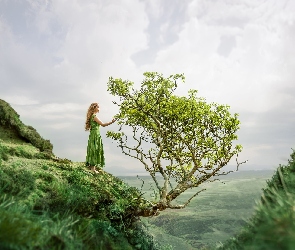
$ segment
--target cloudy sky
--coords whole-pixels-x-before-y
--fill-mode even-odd
[[[99,102],[101,107],[100,119],[108,123],[119,109],[111,103],[114,99],[107,91],[106,83],[109,77],[128,79],[138,84],[142,79],[142,73],[148,71],[158,71],[166,76],[176,73],[185,73],[186,83],[178,89],[178,95],[185,95],[188,89],[197,89],[200,96],[205,97],[207,101],[231,105],[231,112],[240,114],[241,125],[238,142],[244,147],[239,160],[249,160],[241,169],[273,169],[286,162],[295,145],[295,7],[295,1],[287,0],[129,0],[0,0],[0,98],[8,102],[19,114],[23,122],[36,128],[41,135],[52,142],[56,156],[77,161],[85,161],[88,133],[84,130],[85,114],[91,102]],[[122,154],[105,134],[108,129],[116,129],[116,126],[101,128],[106,154],[106,171],[118,175],[125,175],[143,173],[143,167],[135,161]]]

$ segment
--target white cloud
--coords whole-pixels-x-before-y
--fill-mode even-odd
[[[46,128],[50,129],[59,130],[65,130],[67,128],[71,127],[71,123],[69,122],[65,122],[61,123],[56,123],[51,125],[47,125]]]
[[[47,104],[40,107],[40,112],[45,113],[60,113],[71,112],[75,111],[84,110],[84,107],[76,103],[49,103],[51,104]]]
[[[136,71],[134,63],[130,58],[132,54],[146,46],[146,37],[144,33],[144,29],[148,22],[143,9],[143,3],[135,1],[122,1],[111,4],[105,4],[95,1],[51,1],[50,3],[42,1],[30,1],[31,9],[24,10],[28,13],[27,30],[31,31],[33,39],[36,39],[37,46],[18,39],[16,34],[12,34],[4,47],[7,61],[14,65],[13,69],[9,69],[6,62],[5,73],[13,71],[20,71],[15,75],[22,76],[21,81],[29,86],[35,83],[35,88],[30,90],[36,95],[44,95],[44,90],[48,93],[54,93],[53,97],[60,99],[62,95],[74,98],[78,94],[82,95],[85,100],[86,97],[95,99],[98,93],[106,95],[106,83],[109,76],[113,75],[124,77]],[[5,81],[11,81],[12,76],[11,72]],[[18,89],[21,89],[21,83],[19,78]],[[8,37],[7,31],[1,37]],[[59,85],[62,87],[59,92]]]
[[[14,96],[14,99],[10,98],[5,98],[3,99],[10,103],[21,115],[27,118],[34,119],[42,117],[42,119],[47,120],[72,119],[81,119],[81,113],[86,114],[85,107],[84,107],[77,103],[56,103],[42,104],[38,104],[34,101],[27,99],[23,97]],[[84,120],[84,115],[83,118]]]
[[[260,16],[263,9],[258,7],[262,6],[258,3],[251,2],[251,13],[249,9],[241,8],[240,4],[226,4],[226,2],[194,1],[192,3],[197,5],[200,13],[205,12],[199,19],[195,13],[195,8],[188,7],[190,18],[184,26],[179,35],[178,41],[158,52],[155,63],[143,66],[143,71],[151,69],[163,72],[167,74],[184,72],[187,78],[187,83],[184,89],[193,88],[197,88],[209,101],[225,102],[233,106],[237,110],[244,111],[253,110],[260,112],[273,108],[274,103],[270,97],[273,93],[273,87],[277,85],[283,78],[278,69],[286,54],[281,52],[284,47],[284,39],[281,38],[282,31],[288,29],[285,22],[280,19],[281,13],[284,13],[284,9],[279,10],[274,15],[273,10]],[[223,58],[217,53],[217,49],[220,43],[221,37],[225,35],[235,37],[236,41],[236,46],[231,51],[227,58]],[[243,27],[226,27],[219,25],[217,21],[225,15],[227,18],[236,17],[237,12],[231,11],[232,9],[242,13],[246,22]],[[271,3],[264,7],[271,7]],[[257,10],[253,8],[256,4]],[[216,23],[211,22],[216,19]],[[208,23],[206,20],[212,20]]]
[[[27,105],[34,105],[39,103],[39,102],[30,98],[26,96],[16,95],[11,95],[7,96],[1,96],[1,98],[10,104],[26,106]]]
[[[191,88],[198,89],[201,96],[206,97],[208,101],[229,104],[233,111],[241,114],[241,142],[245,147],[244,156],[255,164],[270,164],[279,158],[278,154],[286,154],[295,139],[285,133],[282,128],[290,133],[293,121],[294,109],[294,73],[295,62],[294,1],[230,0],[214,1],[207,0],[193,1],[150,1],[124,0],[120,1],[72,0],[32,0],[20,2],[15,0],[0,2],[0,98],[12,103],[24,122],[33,126],[46,138],[54,142],[55,153],[63,157],[83,160],[87,139],[83,129],[86,112],[91,102],[98,102],[102,105],[99,117],[104,121],[109,121],[117,111],[117,107],[110,101],[114,99],[107,91],[106,83],[109,76],[132,80],[137,84],[142,80],[142,72],[147,71],[156,71],[169,75],[175,73],[184,73],[188,82],[179,88],[177,93],[184,95]],[[134,169],[138,165],[114,149],[106,145],[106,155],[111,166],[120,166],[127,171]],[[291,126],[283,126],[286,122]],[[109,144],[109,138],[104,143]]]

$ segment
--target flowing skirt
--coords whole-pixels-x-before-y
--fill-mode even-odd
[[[105,162],[103,146],[102,141],[100,134],[99,129],[92,129],[94,130],[90,130],[90,134],[89,134],[87,150],[86,162],[86,166],[93,166],[102,168],[105,166]]]

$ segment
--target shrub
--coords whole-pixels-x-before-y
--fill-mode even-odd
[[[49,153],[51,152],[45,151],[37,153],[34,155],[34,158],[41,159],[50,159],[52,158],[52,154]]]

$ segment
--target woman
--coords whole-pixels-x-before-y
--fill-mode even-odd
[[[86,118],[85,127],[85,131],[91,130],[90,131],[87,148],[86,165],[87,166],[89,166],[91,171],[94,173],[99,173],[96,169],[98,166],[101,170],[105,165],[105,161],[102,141],[99,128],[101,126],[105,127],[115,122],[115,118],[111,122],[105,123],[104,123],[98,118],[97,118],[95,114],[99,112],[99,107],[98,103],[92,103],[88,109]]]

